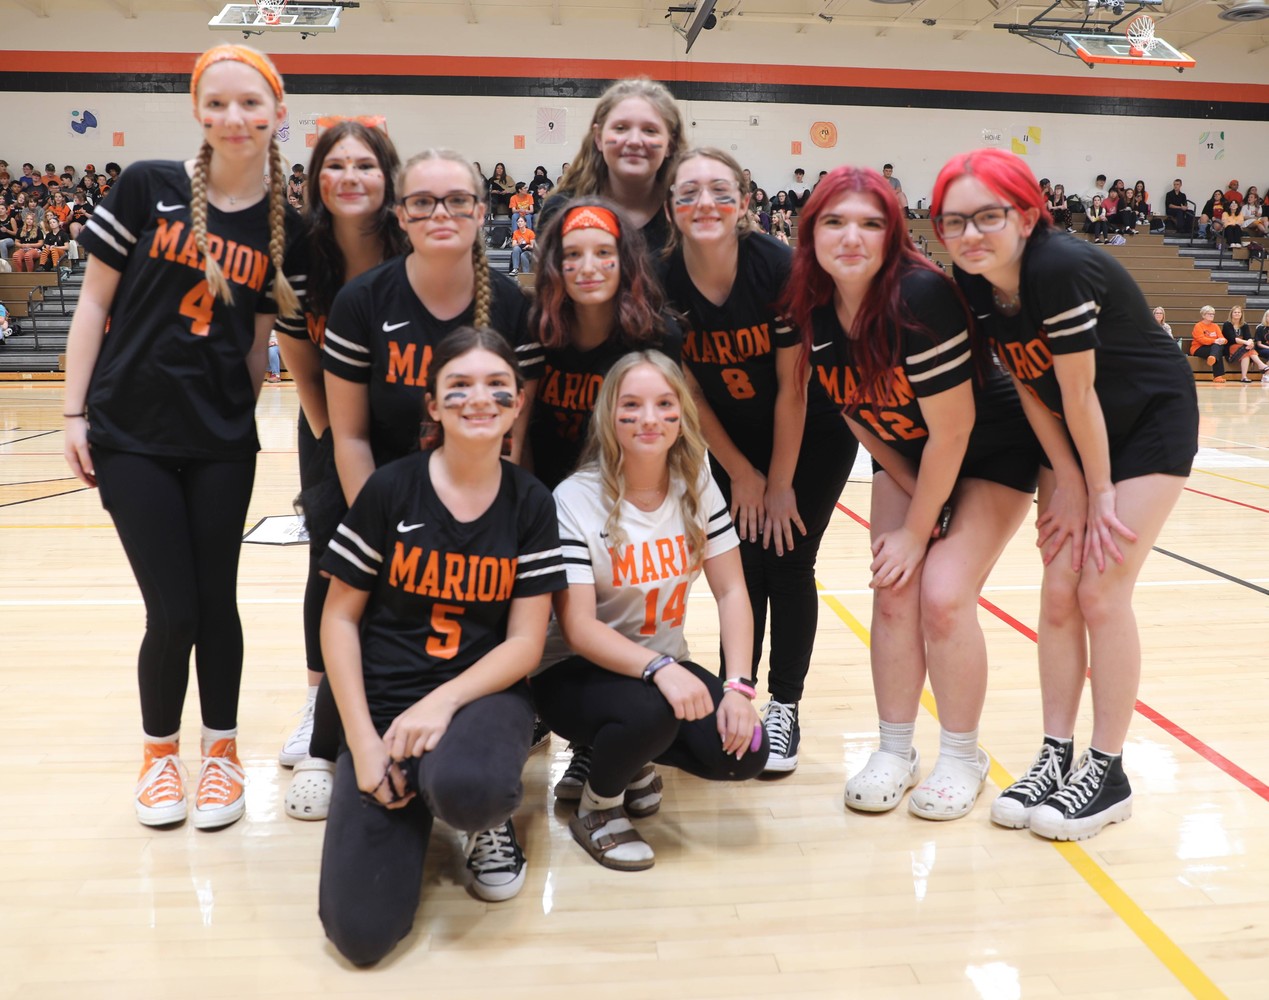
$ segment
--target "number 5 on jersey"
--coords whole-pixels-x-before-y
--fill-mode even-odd
[[[685,601],[688,582],[684,581],[677,584],[671,592],[663,610],[661,610],[660,619],[672,628],[682,628],[685,616]],[[640,631],[640,635],[651,636],[657,634],[658,609],[660,588],[654,588],[645,595],[645,619]]]

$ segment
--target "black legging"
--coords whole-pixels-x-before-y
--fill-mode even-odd
[[[574,743],[593,748],[588,783],[596,795],[608,798],[620,795],[642,767],[651,761],[675,767],[707,780],[746,780],[757,776],[766,764],[770,748],[764,731],[760,748],[739,759],[724,752],[715,714],[692,722],[676,720],[672,707],[654,684],[606,670],[577,655],[554,665],[531,679],[532,691],[539,715],[554,732]],[[683,660],[681,664],[706,683],[716,709],[724,694],[720,680],[698,665]]]
[[[146,629],[138,657],[138,676],[144,733],[155,738],[179,732],[188,680],[190,651],[194,649],[203,724],[222,731],[236,727],[243,654],[243,635],[236,602],[237,574],[243,529],[255,475],[256,457],[240,461],[212,461],[154,457],[93,446],[92,453],[102,504],[112,517],[146,605]]]
[[[1225,372],[1224,358],[1225,346],[1216,344],[1199,346],[1194,352],[1194,356],[1205,358],[1213,358],[1215,362],[1211,366],[1213,377],[1223,376]]]
[[[319,565],[329,542],[329,531],[310,536],[308,566],[303,605],[303,623],[307,670],[326,674],[320,639],[321,619],[329,587],[329,578],[322,575]],[[310,756],[332,761],[336,759],[342,736],[342,727],[329,681],[324,676],[317,691],[314,709],[314,722],[309,751]],[[329,440],[324,440],[319,446],[301,410],[297,435],[301,489],[306,490],[317,486],[323,478],[334,477],[336,487],[338,482],[333,463],[333,449]],[[328,429],[324,438],[332,432]]]
[[[434,817],[468,834],[501,826],[518,806],[522,797],[521,772],[527,759],[533,724],[533,708],[524,684],[475,700],[457,711],[436,747],[421,757],[402,762],[417,797],[398,811],[365,801],[359,790],[351,754],[346,750],[339,755],[322,853],[319,892],[319,915],[329,940],[355,965],[370,965],[380,960],[409,932],[419,907],[425,857]]]
[[[749,677],[756,682],[763,646],[763,637],[770,606],[772,643],[769,658],[768,689],[773,700],[791,704],[800,701],[810,665],[818,621],[819,598],[815,585],[815,567],[818,550],[855,458],[859,445],[838,413],[824,413],[808,418],[793,484],[798,510],[808,531],[805,537],[794,531],[794,546],[778,557],[773,545],[765,549],[760,542],[741,541],[740,554],[754,619],[754,649]],[[731,480],[716,461],[713,465],[714,476],[728,504],[731,500]],[[725,676],[725,661],[720,668],[720,676]]]

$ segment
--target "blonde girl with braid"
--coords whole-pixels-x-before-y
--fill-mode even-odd
[[[77,478],[99,489],[103,506],[111,515],[146,604],[146,627],[138,659],[144,756],[133,802],[139,822],[153,827],[181,823],[189,814],[179,742],[191,650],[195,655],[201,710],[201,766],[191,815],[195,828],[217,828],[237,821],[245,812],[244,773],[237,754],[237,713],[244,641],[235,598],[240,542],[259,450],[253,413],[267,363],[267,342],[277,314],[296,310],[297,297],[283,275],[284,255],[297,218],[285,207],[285,174],[273,133],[286,114],[282,80],[266,57],[245,46],[225,45],[203,53],[190,76],[194,114],[203,134],[202,148],[191,161],[141,161],[125,171],[82,228],[79,239],[91,255],[69,337],[64,415],[66,459]]]
[[[450,332],[469,326],[492,328],[511,345],[525,383],[526,403],[513,433],[512,458],[518,455],[530,399],[543,364],[541,346],[528,340],[528,302],[515,280],[490,268],[482,246],[486,191],[472,165],[455,151],[431,149],[410,158],[395,176],[396,217],[409,242],[409,251],[349,281],[335,296],[326,323],[322,350],[327,406],[339,483],[350,508],[376,469],[420,450],[426,386],[434,351]],[[467,863],[473,872],[473,891],[489,900],[509,898],[522,884],[523,857],[508,855],[501,847],[501,830],[478,832]],[[329,544],[332,550],[341,543],[338,536]]]
[[[678,363],[655,350],[628,352],[611,367],[598,392],[580,468],[554,490],[568,589],[557,592],[542,663],[531,684],[539,713],[555,732],[590,751],[590,763],[569,828],[578,845],[601,866],[623,871],[645,870],[654,864],[654,850],[630,821],[654,815],[662,805],[662,783],[652,763],[662,763],[712,781],[740,781],[758,776],[771,749],[753,704],[754,689],[745,676],[753,642],[753,620],[734,529],[726,502],[710,474],[698,412]],[[714,598],[728,671],[722,677],[694,662],[683,633],[692,585],[702,572]]]

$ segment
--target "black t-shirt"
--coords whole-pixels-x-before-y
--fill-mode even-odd
[[[524,470],[503,461],[500,490],[490,507],[472,522],[458,522],[434,492],[429,467],[433,451],[412,454],[376,470],[367,481],[327,549],[320,566],[353,588],[371,592],[361,626],[362,669],[371,717],[381,735],[401,712],[468,668],[505,640],[512,599],[562,591],[567,585],[560,551],[556,508],[548,490]]]
[[[1165,206],[1170,209],[1175,207],[1181,210],[1188,210],[1188,200],[1184,192],[1180,192],[1173,190],[1167,193],[1165,197]]]
[[[685,316],[682,359],[733,442],[756,469],[768,469],[774,438],[774,406],[778,391],[776,349],[800,349],[800,337],[774,306],[784,289],[792,263],[792,253],[786,245],[766,235],[754,233],[739,239],[737,274],[727,300],[718,307],[698,291],[688,273],[681,247],[668,260],[664,282],[669,302]],[[807,419],[837,409],[812,379],[808,387]]]
[[[254,416],[257,387],[246,362],[255,340],[255,315],[278,312],[272,297],[274,270],[269,257],[269,207],[266,199],[235,213],[207,206],[208,249],[219,261],[233,291],[233,304],[227,304],[210,294],[194,240],[190,211],[191,181],[179,161],[142,161],[128,167],[81,231],[79,239],[89,253],[121,274],[87,399],[92,444],[145,454],[220,459],[247,458],[259,449]],[[299,217],[287,209],[288,238],[296,232]]]
[[[409,284],[405,256],[393,259],[348,282],[336,296],[327,319],[323,341],[323,364],[325,371],[352,382],[369,384],[370,441],[376,467],[417,449],[427,373],[434,348],[448,333],[474,322],[474,303],[453,319],[439,320],[428,311]],[[490,324],[515,348],[521,371],[528,382],[541,376],[541,345],[528,339],[528,301],[514,280],[491,269],[488,274],[492,293]]]
[[[584,445],[596,397],[607,373],[618,360],[626,354],[643,348],[630,346],[621,337],[613,337],[591,350],[583,350],[571,345],[558,349],[545,349],[543,373],[534,401],[529,431],[535,473],[551,490],[574,471]],[[666,316],[666,333],[662,341],[648,346],[664,353],[677,363],[680,359],[682,333],[677,323]]]
[[[1192,371],[1170,336],[1154,321],[1151,309],[1133,278],[1117,260],[1087,242],[1066,234],[1045,229],[1029,240],[1023,255],[1020,294],[1022,309],[1016,317],[1004,317],[993,308],[991,286],[984,277],[954,272],[983,333],[1003,365],[1057,417],[1063,417],[1061,391],[1053,366],[1053,356],[1096,351],[1095,387],[1111,442],[1129,431],[1147,409],[1162,405],[1195,408],[1197,404]],[[1192,449],[1182,460],[1193,458]],[[1188,446],[1178,441],[1178,450]]]
[[[899,331],[890,330],[889,338],[901,337],[900,356],[890,397],[880,400],[864,393],[853,358],[852,341],[844,334],[832,303],[817,308],[812,315],[814,337],[811,354],[813,378],[843,411],[904,457],[919,462],[930,433],[918,400],[944,392],[975,378],[969,335],[969,319],[948,278],[924,268],[913,268],[901,277],[900,298],[913,320]],[[984,381],[973,384],[976,418],[965,460],[973,461],[1010,436],[1025,419],[1016,394],[1005,373],[992,364]]]

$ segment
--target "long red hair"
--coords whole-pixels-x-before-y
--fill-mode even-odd
[[[944,165],[935,182],[931,202],[931,217],[940,215],[947,188],[951,183],[965,176],[973,176],[1006,203],[1020,210],[1035,209],[1039,212],[1040,223],[1032,234],[1043,231],[1054,223],[1047,206],[1046,200],[1031,169],[1021,157],[995,148],[984,148],[955,156]]]
[[[782,305],[784,314],[799,327],[803,347],[800,365],[805,369],[813,342],[812,314],[815,309],[832,302],[835,288],[833,280],[818,263],[815,250],[815,228],[820,214],[846,194],[858,193],[872,198],[880,207],[885,223],[885,248],[882,253],[882,265],[869,288],[855,321],[858,334],[853,343],[853,357],[860,376],[860,387],[863,395],[881,399],[891,391],[895,367],[901,363],[900,341],[891,331],[914,322],[902,299],[900,278],[913,269],[941,271],[914,246],[904,226],[903,211],[888,180],[872,169],[844,165],[830,172],[819,182],[798,218],[798,242]]]

